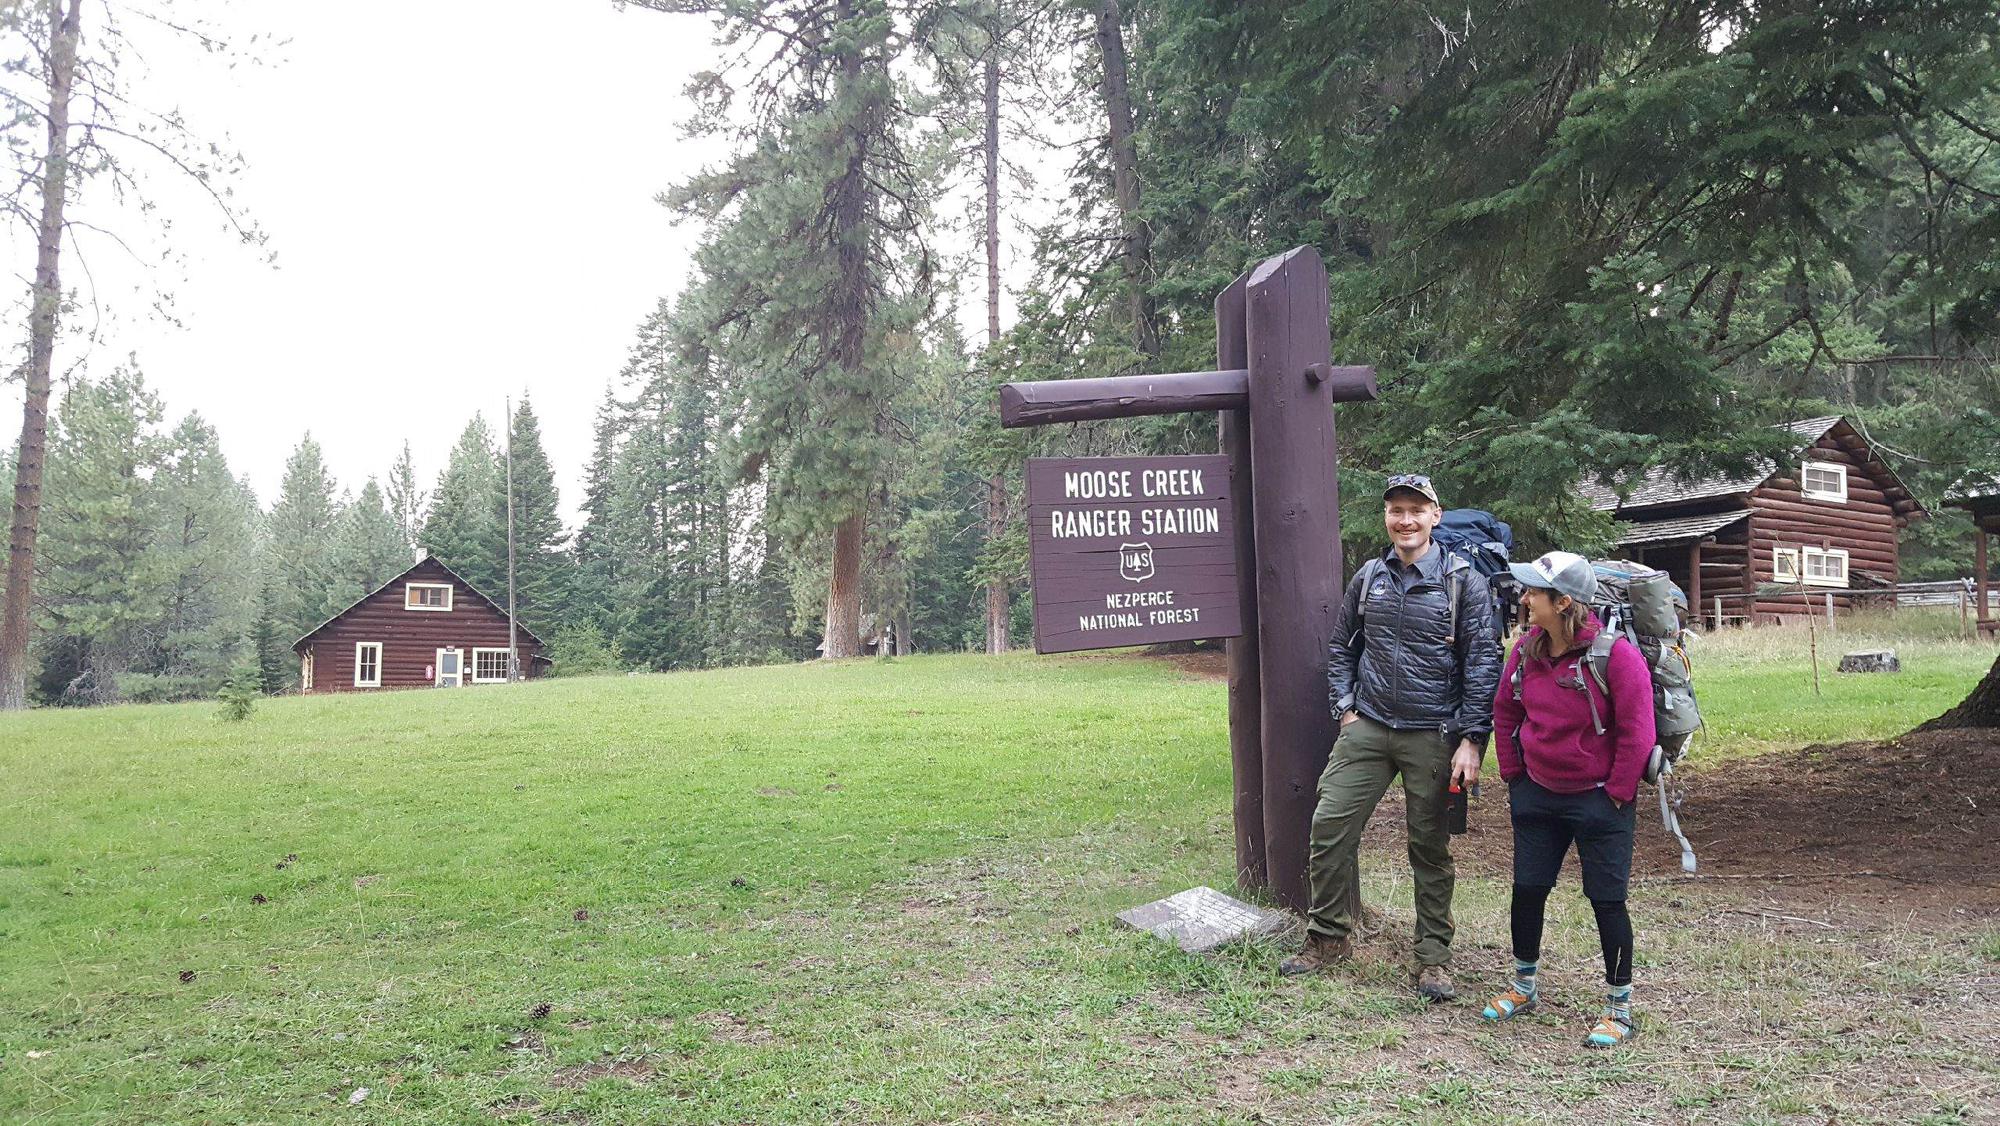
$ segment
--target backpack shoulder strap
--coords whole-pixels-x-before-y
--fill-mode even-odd
[[[1608,628],[1604,628],[1594,637],[1588,651],[1585,662],[1589,672],[1602,694],[1609,700],[1608,669],[1611,651],[1621,636]]]
[[[1382,569],[1383,563],[1380,556],[1371,556],[1357,574],[1357,580],[1360,588],[1357,603],[1357,616],[1364,620],[1368,601],[1368,588]]]
[[[1470,567],[1470,563],[1454,553],[1448,553],[1446,567],[1449,578],[1447,586],[1449,602],[1449,622],[1448,639],[1455,651],[1459,640],[1458,630],[1460,607],[1460,597],[1462,592],[1464,571]]]

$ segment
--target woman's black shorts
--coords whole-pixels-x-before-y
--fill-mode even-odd
[[[1550,791],[1524,775],[1510,785],[1510,808],[1514,830],[1514,883],[1526,887],[1554,887],[1570,844],[1576,843],[1585,895],[1592,900],[1626,900],[1636,824],[1636,802],[1619,809],[1600,786],[1584,793],[1562,794]]]

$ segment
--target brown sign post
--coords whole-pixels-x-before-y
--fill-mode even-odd
[[[1244,887],[1269,887],[1284,906],[1299,912],[1307,907],[1306,858],[1316,785],[1335,735],[1325,684],[1326,646],[1342,578],[1333,404],[1371,399],[1377,394],[1372,368],[1332,366],[1327,275],[1317,251],[1303,246],[1263,262],[1226,288],[1216,300],[1218,371],[1003,385],[1001,391],[1002,424],[1009,427],[1200,410],[1220,411],[1221,462],[1228,469],[1215,503],[1226,510],[1231,556],[1238,636],[1189,624],[1177,637],[1229,637],[1229,699],[1238,879]],[[1034,577],[1038,648],[1052,652],[1042,631],[1043,565],[1038,544]],[[1105,632],[1063,649],[1084,649],[1136,643]],[[1061,603],[1080,593],[1064,578],[1049,592]],[[1093,590],[1110,587],[1108,564],[1096,569]],[[1030,463],[1031,507],[1036,503],[1036,463]],[[1094,542],[1138,543],[1118,534]],[[1102,460],[1176,462],[1170,458]],[[1211,604],[1228,601],[1219,588]]]

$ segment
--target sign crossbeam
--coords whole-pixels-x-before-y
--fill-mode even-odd
[[[1342,576],[1333,405],[1377,397],[1373,368],[1332,365],[1327,275],[1317,251],[1303,246],[1262,262],[1231,283],[1216,300],[1218,370],[1010,384],[1000,387],[1001,424],[1016,427],[1196,411],[1219,411],[1220,455],[1134,459],[1037,459],[1030,467],[1031,540],[1038,650],[1054,652],[1181,638],[1229,638],[1229,704],[1238,882],[1247,889],[1268,886],[1282,905],[1299,912],[1307,908],[1306,850],[1316,786],[1336,733],[1325,690],[1325,653]]]

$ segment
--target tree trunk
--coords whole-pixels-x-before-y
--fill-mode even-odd
[[[1098,14],[1096,34],[1104,75],[1103,93],[1108,115],[1109,152],[1115,197],[1124,233],[1123,269],[1126,277],[1135,348],[1150,362],[1161,356],[1152,303],[1144,288],[1150,261],[1150,234],[1140,215],[1141,195],[1133,136],[1133,116],[1127,81],[1127,63],[1122,37],[1122,18],[1118,0],[1102,0]]]
[[[861,565],[865,513],[858,512],[843,520],[836,528],[824,632],[822,656],[827,659],[862,656],[860,633]]]
[[[30,347],[22,428],[18,450],[4,606],[0,606],[0,711],[25,708],[34,551],[38,533],[53,355],[61,296],[59,266],[68,166],[69,103],[74,82],[81,0],[70,0],[66,15],[61,0],[48,0],[50,43],[48,83],[47,147],[44,160],[36,271],[30,316]]]
[[[2000,728],[2000,659],[1959,705],[1915,729],[1920,732],[1964,728]]]
[[[989,42],[984,75],[985,122],[985,223],[987,338],[989,358],[997,346],[1000,335],[999,149],[1000,81],[997,43]],[[1010,594],[1006,578],[995,576],[988,579],[986,595],[986,651],[990,654],[1004,653],[1010,646]],[[1006,531],[1007,498],[1005,475],[995,473],[987,483],[985,532],[989,545],[1002,537]]]
[[[829,350],[829,366],[840,372],[858,372],[870,362],[866,333],[874,292],[866,226],[875,201],[868,169],[871,141],[877,134],[881,105],[862,89],[869,61],[861,44],[850,44],[842,50],[837,97],[867,99],[848,131],[847,169],[833,187],[828,209],[831,245],[835,254],[837,291],[828,305],[838,311]],[[822,653],[826,659],[860,656],[862,652],[860,637],[861,567],[865,521],[871,487],[855,494],[852,511],[836,525]],[[840,27],[851,27],[856,14],[854,4],[845,0],[839,6]]]

